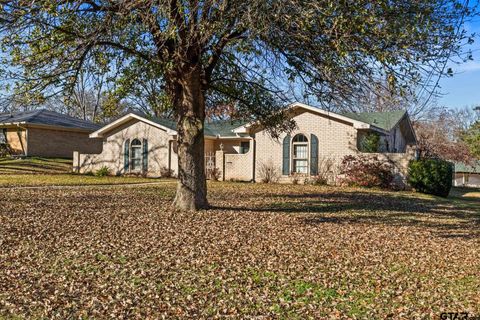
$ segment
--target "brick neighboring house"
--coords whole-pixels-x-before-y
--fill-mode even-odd
[[[221,171],[223,180],[261,181],[260,172],[261,166],[268,164],[278,169],[282,181],[290,181],[293,173],[307,177],[317,175],[323,161],[328,158],[334,161],[337,166],[345,155],[360,153],[359,147],[364,136],[371,131],[380,135],[380,153],[369,154],[392,160],[395,164],[397,173],[404,179],[409,161],[415,157],[413,147],[417,142],[408,114],[404,111],[379,113],[337,114],[296,102],[289,107],[289,116],[295,120],[298,128],[289,134],[282,134],[278,140],[272,139],[266,130],[254,123],[224,122],[205,123],[205,158],[207,174],[215,167]],[[82,173],[97,170],[104,166],[110,168],[112,172],[117,174],[134,173],[143,173],[150,176],[159,176],[162,170],[171,169],[175,174],[178,170],[176,147],[176,124],[164,119],[147,119],[139,115],[131,113],[92,133],[91,138],[103,138],[103,151],[98,154],[88,154],[76,153],[74,157],[74,169]],[[336,179],[336,172],[332,169],[332,179]]]
[[[478,161],[476,165],[468,165],[461,163],[455,163],[455,170],[454,174],[453,185],[459,187],[475,187],[480,188],[480,161]]]
[[[14,155],[49,157],[72,158],[74,149],[86,153],[99,153],[102,149],[102,141],[98,139],[90,139],[89,135],[101,127],[93,123],[75,118],[55,112],[46,110],[31,111],[16,113],[0,113],[0,143],[8,144]]]

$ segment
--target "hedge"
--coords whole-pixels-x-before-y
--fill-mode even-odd
[[[421,159],[412,161],[409,163],[408,182],[416,191],[428,194],[431,194],[443,197],[447,197],[452,186],[452,182],[453,166],[450,162],[438,159]]]

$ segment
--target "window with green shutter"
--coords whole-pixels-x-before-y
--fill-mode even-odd
[[[308,140],[306,136],[302,134],[297,134],[292,141],[293,152],[292,153],[292,172],[295,173],[304,175],[308,174]]]

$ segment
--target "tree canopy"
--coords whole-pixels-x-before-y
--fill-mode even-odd
[[[467,144],[472,155],[476,157],[478,159],[480,159],[480,120],[477,120],[469,129],[464,132],[462,136],[462,140]]]
[[[189,209],[207,206],[203,167],[203,126],[206,109],[222,105],[233,105],[237,115],[245,119],[255,119],[268,126],[274,136],[280,131],[290,129],[294,124],[281,116],[282,105],[296,98],[311,99],[325,105],[352,104],[377,86],[385,86],[392,92],[407,93],[412,85],[427,81],[431,75],[445,73],[446,61],[460,52],[461,41],[467,40],[462,25],[464,19],[472,13],[467,4],[456,0],[427,0],[409,1],[397,0],[313,1],[291,0],[272,1],[258,0],[233,1],[229,0],[57,0],[0,0],[0,33],[3,56],[2,80],[18,95],[26,97],[27,103],[42,101],[61,92],[73,91],[83,71],[106,75],[116,94],[135,91],[136,79],[151,79],[162,93],[162,108],[172,110],[178,124],[180,180],[176,203],[191,203],[180,207]]]

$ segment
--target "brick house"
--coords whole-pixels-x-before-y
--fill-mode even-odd
[[[7,144],[14,155],[48,157],[72,158],[74,149],[86,153],[97,153],[101,152],[102,144],[101,140],[89,138],[89,135],[100,127],[90,122],[75,118],[55,112],[46,110],[36,110],[27,112],[13,113],[0,113],[0,144]]]
[[[227,122],[214,122],[205,124],[205,157],[207,176],[214,167],[221,171],[221,179],[226,180],[261,181],[261,167],[268,165],[278,169],[282,181],[289,181],[293,175],[310,176],[318,175],[326,158],[334,162],[337,167],[343,156],[360,153],[361,140],[369,133],[376,133],[380,138],[379,153],[369,154],[393,161],[400,177],[405,177],[409,160],[413,159],[416,139],[408,114],[404,111],[375,113],[337,114],[296,102],[289,107],[289,116],[295,120],[297,127],[293,132],[282,134],[278,140],[272,139],[265,129],[253,123]],[[141,173],[154,177],[160,176],[162,171],[170,170],[175,174],[178,170],[176,147],[176,126],[174,122],[159,118],[148,119],[137,114],[130,113],[92,133],[90,138],[101,138],[103,142],[102,153],[86,154],[77,151],[74,156],[74,170],[82,173],[95,171],[106,165],[114,174]],[[331,172],[334,181],[336,173],[332,165]]]

